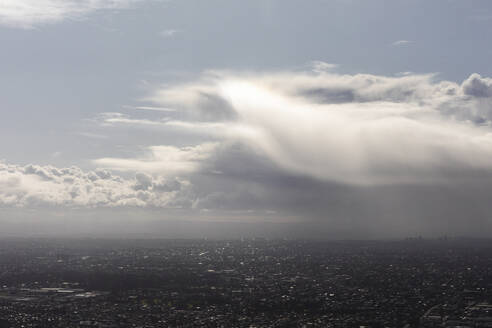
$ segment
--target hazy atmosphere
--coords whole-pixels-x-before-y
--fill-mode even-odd
[[[486,236],[492,227],[492,42],[492,2],[455,0],[417,1],[314,0],[310,1],[270,0],[235,1],[159,0],[0,0],[0,222],[2,235],[55,235],[59,236],[144,235],[184,238],[189,237],[234,238],[245,236],[344,239],[397,238],[423,236]]]

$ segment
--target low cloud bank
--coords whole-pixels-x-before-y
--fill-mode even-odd
[[[0,163],[0,206],[11,207],[63,206],[76,208],[99,207],[120,207],[124,206],[139,207],[174,208],[189,207],[192,196],[191,185],[188,181],[176,178],[165,178],[138,172],[133,178],[125,178],[104,170],[84,171],[77,167],[63,168],[58,168],[51,166],[30,165],[22,166]]]

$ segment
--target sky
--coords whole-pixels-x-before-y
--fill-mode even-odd
[[[492,227],[492,77],[492,2],[488,0],[383,1],[379,0],[250,0],[0,0],[0,219],[3,235],[146,235],[179,238],[195,237],[228,238],[259,236],[279,238],[364,239],[428,236],[487,236]]]

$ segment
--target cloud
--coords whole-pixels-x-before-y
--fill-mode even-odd
[[[122,107],[127,109],[144,110],[153,111],[164,112],[174,112],[177,110],[170,108],[159,107],[151,106],[124,106]]]
[[[467,79],[463,82],[462,87],[464,94],[467,95],[479,98],[488,98],[492,97],[492,78],[483,78],[478,74],[473,74]]]
[[[0,163],[0,206],[23,207],[44,207],[57,206],[77,208],[106,207],[139,207],[174,208],[191,207],[194,200],[191,184],[187,180],[174,177],[168,178],[140,173],[136,173],[134,178],[124,178],[105,170],[84,171],[77,167],[61,168],[50,166],[29,165],[23,166]]]
[[[152,146],[148,148],[144,156],[136,158],[114,158],[110,157],[97,159],[93,161],[95,165],[119,171],[140,171],[163,174],[167,176],[186,173],[190,174],[200,169],[200,165],[203,161],[207,160],[214,151],[217,146],[215,143],[205,143],[196,146],[188,147],[160,146]]]
[[[478,234],[490,225],[490,196],[492,189],[492,100],[489,78],[474,74],[461,83],[439,80],[435,74],[386,76],[366,74],[335,74],[330,70],[306,71],[254,72],[209,71],[191,80],[167,86],[156,85],[144,100],[150,107],[175,109],[175,111],[135,111],[100,114],[93,122],[109,129],[127,130],[129,135],[145,129],[164,132],[152,134],[154,144],[126,157],[111,155],[90,162],[96,169],[87,172],[77,168],[64,169],[48,166],[21,166],[2,164],[0,171],[0,207],[62,206],[67,207],[139,207],[147,209],[186,208],[178,215],[237,218],[261,220],[268,211],[277,211],[271,220],[295,220],[312,223],[316,233],[347,237],[347,232],[358,237],[407,235],[427,230],[439,234],[455,231]]]
[[[172,111],[147,110],[100,114],[93,122],[105,126],[105,134],[109,129],[127,130],[129,135],[150,129],[153,145],[131,155],[126,148],[126,157],[112,154],[90,162],[96,169],[87,172],[77,168],[64,169],[48,166],[18,166],[3,163],[0,169],[0,207],[62,206],[67,207],[101,207],[184,208],[180,215],[196,218],[196,216],[262,219],[267,211],[277,211],[272,220],[303,220],[295,233],[312,235],[304,230],[304,222],[313,223],[313,232],[337,237],[355,234],[359,237],[407,235],[424,231],[440,234],[453,232],[479,234],[490,226],[490,195],[492,191],[492,100],[490,78],[474,74],[461,83],[441,80],[434,74],[386,76],[367,74],[337,74],[328,70],[314,70],[304,71],[256,72],[209,71],[191,80],[166,86],[155,85],[144,100],[150,107],[176,109]]]
[[[53,158],[58,158],[62,156],[62,152],[58,151],[56,151],[52,153],[51,156]]]
[[[313,72],[320,73],[332,71],[333,69],[337,68],[337,65],[335,64],[328,63],[321,61],[312,61],[311,64]]]
[[[165,119],[159,121],[147,119],[136,119],[132,118],[128,115],[122,113],[114,112],[105,112],[100,114],[94,119],[97,123],[103,126],[112,126],[116,124],[127,124],[129,123],[135,125],[135,124],[144,125],[160,125],[167,120]]]
[[[266,158],[281,171],[296,176],[306,176],[317,180],[351,184],[392,184],[435,183],[471,178],[492,173],[492,132],[489,127],[492,117],[492,100],[490,94],[490,80],[474,74],[461,85],[448,81],[437,81],[434,75],[410,75],[391,77],[364,74],[342,75],[321,71],[310,73],[302,72],[246,73],[213,71],[206,73],[195,81],[158,89],[147,98],[159,106],[170,106],[182,112],[180,118],[167,117],[165,122],[159,122],[163,128],[180,128],[182,133],[197,134],[214,139],[221,145],[239,143],[246,146],[250,156]],[[140,122],[129,117],[126,122],[131,125]]]
[[[176,34],[180,32],[180,30],[172,29],[167,29],[160,32],[160,36],[164,37],[165,38],[171,38],[175,36]]]
[[[392,43],[393,46],[403,46],[408,45],[412,43],[413,43],[413,41],[407,40],[398,40]]]
[[[22,28],[31,28],[41,25],[60,22],[64,20],[73,19],[79,19],[91,12],[106,9],[119,9],[126,8],[130,5],[141,0],[4,0],[0,2],[0,24],[11,27]]]
[[[105,139],[109,138],[105,135],[89,132],[76,132],[75,135],[77,135],[89,138],[96,139]]]
[[[90,163],[107,171],[82,172],[80,168],[59,178],[61,169],[39,166],[16,167],[3,164],[3,203],[32,203],[31,199],[40,199],[46,203],[96,206],[100,198],[105,207],[120,204],[138,204],[142,206],[167,206],[179,200],[194,208],[269,209],[290,208],[294,203],[296,208],[318,208],[321,214],[326,203],[323,194],[342,201],[343,187],[354,188],[393,186],[428,186],[483,183],[492,179],[492,96],[490,92],[490,79],[473,74],[461,84],[449,81],[441,81],[431,74],[422,75],[410,74],[393,77],[365,74],[345,75],[322,71],[246,72],[210,71],[191,81],[164,87],[157,85],[145,101],[151,101],[151,108],[172,108],[176,111],[139,111],[137,116],[119,113],[101,113],[94,121],[109,128],[117,126],[121,129],[161,129],[174,140],[188,140],[187,146],[163,142],[143,148],[141,152],[126,157],[110,156],[95,159]],[[79,196],[69,197],[74,181],[82,181],[74,196],[88,184],[90,190],[100,190],[95,194],[84,192]],[[132,177],[127,179],[115,174],[116,170]],[[100,181],[103,172],[107,172],[105,182]],[[96,181],[103,186],[98,189],[93,185]],[[342,195],[331,194],[333,190]]]

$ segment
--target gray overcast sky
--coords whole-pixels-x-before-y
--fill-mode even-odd
[[[492,51],[492,2],[455,0],[415,1],[314,0],[310,1],[270,0],[247,1],[135,0],[0,0],[0,196],[0,217],[13,234],[45,230],[60,233],[112,231],[125,233],[167,231],[169,236],[201,235],[192,221],[205,228],[203,234],[226,236],[239,235],[238,231],[283,236],[349,238],[447,234],[482,235],[492,226],[490,198],[492,190]],[[228,222],[228,228],[217,228],[217,222]]]

